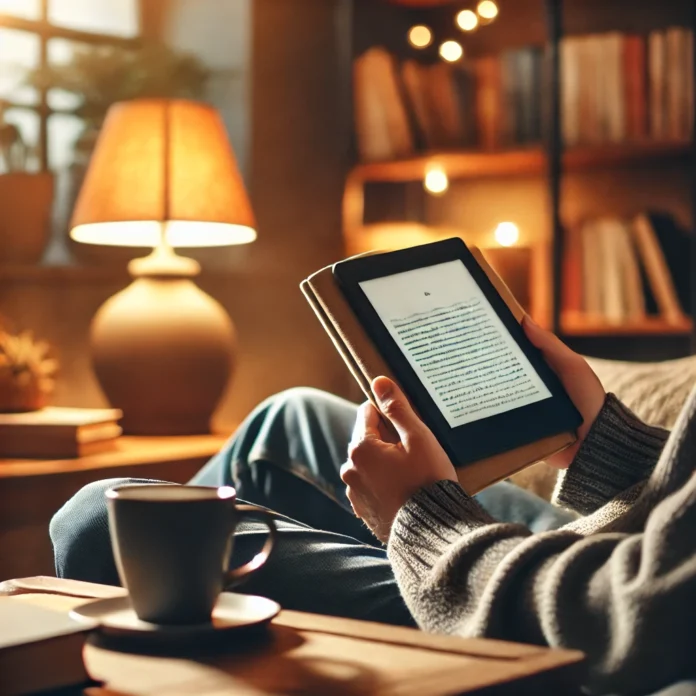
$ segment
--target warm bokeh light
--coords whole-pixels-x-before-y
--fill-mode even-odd
[[[494,234],[497,243],[505,247],[515,246],[519,238],[519,230],[516,224],[512,222],[500,222],[496,228]]]
[[[477,27],[479,22],[477,14],[471,10],[467,9],[457,13],[456,20],[457,26],[464,31],[472,31]]]
[[[431,29],[424,25],[416,25],[409,30],[408,39],[411,45],[415,48],[422,49],[428,47],[432,42],[433,37]]]
[[[449,186],[448,176],[442,167],[434,165],[428,168],[425,175],[424,184],[425,190],[434,195],[442,195],[448,190]]]
[[[464,52],[462,46],[457,41],[449,40],[442,43],[439,50],[440,56],[445,60],[449,62],[455,62],[461,59]]]
[[[156,221],[126,221],[122,222],[104,222],[80,225],[75,227],[69,233],[73,240],[84,243],[112,246],[141,247],[157,247],[162,239],[162,230],[164,225],[165,240],[169,246],[176,248],[193,247],[214,247],[247,244],[256,240],[256,231],[250,226],[221,223],[189,221],[170,221],[163,223]]]
[[[497,17],[499,12],[497,4],[492,0],[481,0],[477,7],[477,14],[484,20],[491,21]]]

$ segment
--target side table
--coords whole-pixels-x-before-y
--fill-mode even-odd
[[[90,456],[60,460],[0,460],[0,581],[8,578],[41,575],[54,575],[52,550],[48,534],[48,526],[51,518],[64,502],[86,484],[96,480],[117,477],[135,477],[161,479],[177,483],[185,483],[222,447],[227,438],[222,435],[172,437],[147,437],[125,436],[118,439],[114,449]]]
[[[118,649],[97,635],[89,637],[83,654],[88,673],[104,684],[84,691],[89,696],[115,696],[123,693],[132,696],[221,696],[228,693],[238,696],[269,696],[280,694],[364,696],[451,696],[455,694],[522,695],[552,694],[579,695],[584,673],[584,656],[581,652],[483,639],[467,639],[430,634],[414,629],[285,610],[271,622],[267,635],[240,634],[236,639],[232,637],[214,653],[196,655],[182,650],[168,656],[163,650],[149,654],[132,652],[122,643]],[[64,613],[92,598],[123,596],[123,589],[48,578],[25,578],[0,585],[0,594],[15,595],[0,601],[31,603]]]

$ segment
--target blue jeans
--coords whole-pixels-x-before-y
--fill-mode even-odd
[[[353,514],[338,472],[345,458],[358,407],[335,396],[311,389],[294,389],[268,399],[251,414],[225,447],[192,479],[191,484],[210,486],[233,485],[243,500],[274,510],[281,537],[267,564],[244,584],[243,591],[273,598],[285,608],[404,625],[414,625],[400,594],[383,546]],[[120,584],[109,539],[105,491],[117,484],[150,482],[137,479],[112,479],[88,484],[57,512],[50,524],[57,576],[115,585]],[[511,484],[500,483],[479,494],[476,499],[498,520],[522,522],[535,531],[557,528],[572,518],[570,514]],[[244,521],[236,534],[233,566],[247,560],[259,549],[266,534],[260,522]]]

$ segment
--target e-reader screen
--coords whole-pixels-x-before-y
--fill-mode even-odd
[[[359,282],[359,286],[451,428],[457,427],[551,398],[552,394],[506,327],[462,261],[454,260]]]

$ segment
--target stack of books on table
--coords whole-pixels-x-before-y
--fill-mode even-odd
[[[22,413],[0,413],[0,458],[43,458],[50,459],[71,458],[93,454],[112,448],[122,431],[118,423],[123,414],[119,409],[93,409],[49,407],[35,411]]]

